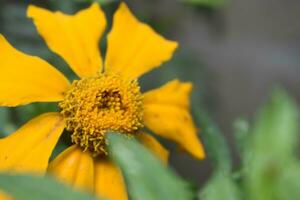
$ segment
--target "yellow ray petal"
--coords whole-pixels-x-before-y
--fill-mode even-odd
[[[98,196],[106,198],[112,200],[126,200],[128,199],[127,194],[125,183],[122,176],[121,172],[117,166],[115,166],[111,161],[101,158],[103,159],[96,160],[95,163],[95,192]]]
[[[125,3],[121,3],[120,7],[115,14],[113,21],[113,26],[111,31],[108,36],[108,46],[105,63],[105,70],[109,73],[113,73],[120,74],[127,78],[132,79],[137,78],[147,72],[167,61],[171,58],[174,51],[178,46],[176,42],[167,40],[158,34],[146,24],[139,22],[129,10]]]
[[[65,125],[63,119],[59,113],[46,113],[35,118],[27,123],[14,133],[5,138],[0,139],[0,171],[9,170],[17,172],[32,172],[41,174],[45,172],[47,168],[49,158],[63,130]]]
[[[197,136],[197,131],[194,124],[191,116],[189,112],[189,95],[193,84],[187,83],[181,83],[175,80],[168,83],[160,88],[150,91],[144,94],[144,119],[146,126],[157,134],[168,139],[174,140],[176,142],[188,152],[192,155],[199,159],[203,159],[205,156],[203,147],[199,140]]]
[[[148,134],[144,133],[139,133],[137,136],[138,140],[139,140],[151,151],[160,159],[164,162],[163,163],[167,164],[168,162],[169,153],[167,149],[166,149],[152,136]]]
[[[87,191],[92,192],[94,187],[94,167],[93,160],[89,152],[84,152],[79,148],[75,144],[67,149],[63,152],[50,163],[48,169],[49,173],[53,175],[63,182],[71,185],[79,189],[82,189]]]
[[[13,198],[9,195],[1,191],[0,192],[0,200],[13,200]]]
[[[20,52],[12,47],[0,33],[0,106],[15,106],[35,102],[48,102],[59,101],[63,99],[63,92],[66,91],[69,86],[68,80],[58,71],[49,64],[41,59],[37,57],[30,56]]]
[[[51,50],[64,58],[69,65],[75,72],[75,73],[81,77],[89,77],[97,75],[101,71],[102,65],[102,60],[98,46],[99,41],[105,29],[106,25],[105,15],[97,3],[94,3],[92,6],[73,15],[69,15],[59,12],[51,12],[45,9],[31,5],[28,9],[27,16],[33,19],[39,33],[44,39]]]

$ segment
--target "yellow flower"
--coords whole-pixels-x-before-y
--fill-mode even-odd
[[[107,39],[107,49],[104,64],[98,47],[98,43],[106,27],[105,16],[98,4],[94,4],[90,7],[73,15],[67,15],[60,12],[53,12],[34,6],[28,6],[28,16],[33,19],[39,33],[44,39],[51,50],[61,56],[81,79],[71,83],[57,70],[48,63],[39,58],[27,55],[13,48],[1,34],[0,37],[0,105],[12,107],[37,102],[59,102],[60,113],[47,113],[37,117],[24,125],[14,133],[0,140],[0,170],[8,170],[16,172],[31,172],[41,174],[48,172],[65,182],[82,189],[115,199],[128,199],[121,172],[115,165],[108,160],[105,136],[108,131],[114,131],[131,136],[135,136],[166,164],[168,157],[168,151],[153,137],[142,130],[144,126],[160,136],[174,141],[193,156],[199,159],[205,158],[203,148],[197,137],[196,129],[189,111],[190,107],[189,96],[192,87],[192,83],[184,83],[174,80],[159,88],[142,94],[137,79],[144,74],[170,59],[174,51],[177,47],[177,43],[163,38],[147,25],[137,20],[125,4],[121,3],[113,18],[113,25]],[[70,132],[73,145],[63,152],[49,164],[49,157],[65,127]]]

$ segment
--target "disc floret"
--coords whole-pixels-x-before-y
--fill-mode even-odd
[[[142,97],[138,83],[136,80],[130,81],[122,79],[120,76],[103,74],[97,77],[89,78],[84,78],[80,80],[75,80],[68,91],[66,92],[64,100],[59,105],[61,111],[66,123],[66,129],[72,133],[71,136],[72,142],[80,146],[85,150],[89,150],[96,155],[107,153],[105,135],[109,131],[113,131],[129,135],[135,134],[139,129],[143,127],[142,120],[143,111],[142,106]]]

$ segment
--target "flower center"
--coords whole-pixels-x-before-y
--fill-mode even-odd
[[[66,123],[66,129],[72,133],[71,137],[72,142],[80,146],[85,150],[90,150],[96,155],[103,154],[107,154],[105,135],[108,131],[113,131],[129,135],[136,134],[137,130],[143,127],[142,120],[143,113],[142,102],[142,96],[137,81],[127,81],[118,76],[105,74],[94,78],[86,78],[74,81],[69,89],[65,94],[65,98],[59,105],[62,114]]]

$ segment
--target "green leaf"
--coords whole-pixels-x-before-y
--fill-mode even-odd
[[[283,160],[291,158],[294,154],[295,149],[298,136],[298,131],[299,117],[298,108],[296,104],[286,93],[286,92],[278,88],[273,93],[271,99],[267,104],[262,110],[257,119],[254,126],[252,144],[255,149],[255,153],[262,153],[263,155],[274,156],[278,159]],[[267,144],[269,148],[265,148]]]
[[[279,183],[277,189],[279,190],[277,190],[279,198],[277,199],[281,199],[286,200],[284,199],[291,200],[298,200],[300,196],[300,181],[299,183],[300,177],[300,163],[298,162],[297,162],[286,167],[281,176],[279,179]]]
[[[21,200],[80,200],[92,200],[97,199],[92,196],[88,194],[76,191],[65,185],[56,181],[52,178],[48,177],[41,177],[26,175],[11,175],[0,173],[0,186],[1,190],[11,195],[16,199]]]
[[[132,138],[128,139],[120,134],[112,133],[108,137],[110,154],[115,161],[120,167],[125,177],[125,178],[131,199],[136,200],[164,200],[168,199],[185,200],[193,199],[193,194],[189,185],[176,175],[159,161],[156,157],[134,139]]]
[[[249,143],[246,150],[247,154],[244,155],[247,162],[245,165],[245,185],[247,189],[247,194],[250,200],[268,200],[279,199],[278,189],[278,185],[287,168],[295,163],[296,159],[295,154],[295,149],[298,138],[298,133],[299,115],[298,108],[295,102],[288,96],[284,90],[277,88],[274,91],[268,103],[263,108],[255,121],[254,128],[249,139]]]
[[[231,159],[229,149],[226,141],[223,135],[215,123],[210,119],[206,113],[198,109],[196,115],[196,119],[201,129],[201,137],[204,142],[206,148],[206,152],[210,160],[214,166],[214,174],[199,193],[198,199],[202,200],[239,200],[240,198],[240,193],[238,188],[231,175]]]
[[[209,118],[207,113],[198,109],[196,109],[195,116],[197,123],[201,130],[200,135],[205,145],[205,149],[208,157],[211,162],[212,162],[214,167],[216,171],[220,171],[225,172],[227,173],[231,171],[231,159],[229,149],[226,141],[223,135],[215,123]]]
[[[0,110],[0,137],[4,137],[6,136],[15,130],[15,128],[16,128],[12,122],[11,122],[9,113],[9,109],[5,107],[1,107]]]
[[[199,199],[202,200],[240,200],[240,193],[238,188],[235,183],[232,179],[232,177],[227,174],[220,173],[216,173],[209,181],[203,189],[199,194]]]
[[[246,145],[249,145],[250,130],[250,126],[249,122],[244,119],[240,118],[240,119],[235,120],[234,125],[234,135],[238,151],[241,156],[242,164],[244,164],[244,165],[248,162],[245,160],[248,156],[247,155],[249,147]]]

